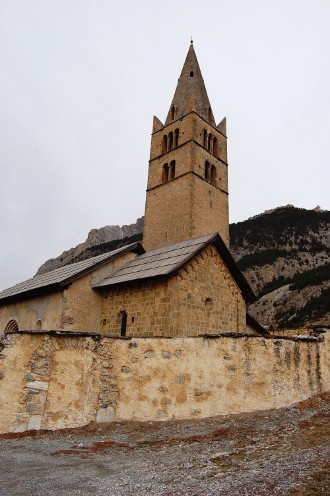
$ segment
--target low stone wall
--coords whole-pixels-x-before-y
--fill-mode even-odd
[[[190,418],[201,418],[210,416],[286,406],[328,390],[330,382],[329,349],[329,332],[311,338],[267,337],[230,335],[210,336],[191,338],[117,338],[94,334],[71,333],[52,331],[8,334],[0,337],[0,432],[18,432],[30,429],[55,429],[80,426],[90,423],[117,420],[158,420]]]

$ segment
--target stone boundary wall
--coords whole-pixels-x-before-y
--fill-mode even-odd
[[[315,336],[290,337],[286,336],[266,337],[230,333],[215,336],[211,335],[186,338],[117,338],[98,334],[58,331],[25,331],[0,336],[0,432],[19,432],[32,429],[56,429],[81,426],[94,422],[106,422],[114,420],[134,420],[138,421],[195,418],[283,407],[329,390],[330,378],[329,331]]]

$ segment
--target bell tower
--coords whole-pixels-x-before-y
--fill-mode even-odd
[[[154,117],[152,134],[146,199],[143,244],[146,250],[153,249],[213,232],[219,232],[224,242],[229,246],[228,181],[226,122],[224,118],[218,126],[216,124],[192,42],[189,49],[165,123]]]

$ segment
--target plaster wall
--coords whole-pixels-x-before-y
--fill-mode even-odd
[[[19,330],[30,330],[43,329],[63,329],[77,331],[98,332],[101,326],[100,319],[100,295],[91,287],[96,283],[110,275],[117,270],[123,265],[138,256],[133,252],[129,252],[118,257],[114,260],[94,270],[93,272],[82,277],[73,282],[61,291],[47,295],[26,299],[20,302],[5,305],[0,307],[0,333],[4,332],[9,321],[14,320],[17,322]]]
[[[39,319],[42,323],[42,328],[51,329],[56,329],[60,328],[63,303],[62,298],[62,292],[55,293],[35,298],[27,299],[21,302],[14,303],[3,306],[0,309],[0,333],[4,331],[8,322],[11,320],[15,320],[18,324],[19,330],[27,330],[36,329],[36,324]]]
[[[55,336],[43,333],[33,335],[20,333],[2,336],[1,341],[3,347],[0,360],[0,432],[14,432],[30,429],[73,427],[94,422],[117,420],[164,420],[172,418],[204,418],[210,416],[282,407],[329,390],[330,379],[329,346],[329,334],[321,341],[315,341],[257,337],[177,338],[145,338],[117,339],[106,337],[96,339],[89,336]]]
[[[79,331],[90,331],[99,329],[100,320],[100,299],[98,293],[92,288],[91,284],[92,274],[88,274],[75,281],[63,291],[63,305],[60,329],[74,330]]]

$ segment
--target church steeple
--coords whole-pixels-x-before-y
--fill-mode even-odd
[[[167,118],[164,126],[158,118],[154,116],[150,155],[143,241],[144,249],[149,250],[210,233],[219,232],[224,242],[229,245],[227,149],[226,126],[224,119],[216,126],[213,114],[193,45],[191,44],[188,51]]]
[[[180,118],[189,112],[194,111],[215,127],[215,121],[199,65],[192,41],[191,43],[182,70],[171,105],[166,119],[165,126],[174,120]]]

